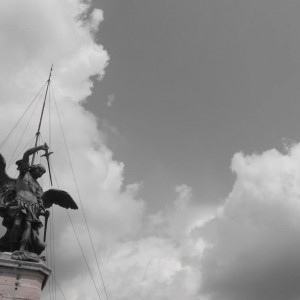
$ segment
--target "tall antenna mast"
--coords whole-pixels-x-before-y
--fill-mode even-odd
[[[48,91],[51,79],[51,76],[53,68],[53,64],[52,63],[49,75],[47,82],[47,85],[44,100],[43,104],[40,118],[37,133],[36,131],[35,147],[37,147],[39,136],[40,138],[40,130],[44,113],[45,105],[48,93]],[[31,165],[33,165],[34,164],[35,156],[36,153],[34,153],[32,157]]]

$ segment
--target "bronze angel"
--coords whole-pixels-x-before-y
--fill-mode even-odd
[[[49,209],[54,203],[65,208],[78,209],[78,207],[70,195],[66,192],[61,190],[53,189],[43,192],[42,188],[37,180],[47,171],[42,164],[30,165],[29,160],[30,156],[41,150],[48,151],[48,146],[45,144],[27,150],[24,154],[22,159],[16,162],[18,167],[19,175],[17,179],[10,178],[6,172],[6,163],[4,158],[0,153],[0,215],[3,219],[2,225],[7,229],[5,234],[0,240],[0,251],[8,251],[12,252],[12,258],[23,260],[31,260],[36,261],[46,246],[44,242],[39,239],[39,229],[43,226],[39,216],[45,216],[46,220],[49,215]]]

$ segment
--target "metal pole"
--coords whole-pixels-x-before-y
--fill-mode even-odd
[[[40,130],[42,122],[45,106],[46,101],[49,87],[50,83],[51,76],[53,67],[53,65],[52,63],[49,75],[47,82],[47,85],[44,100],[43,105],[39,122],[38,129],[36,134],[35,147],[37,147],[38,141],[40,134]],[[32,157],[31,166],[32,164],[33,166],[36,153],[34,153]]]

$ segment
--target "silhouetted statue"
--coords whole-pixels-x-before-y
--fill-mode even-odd
[[[70,195],[64,191],[53,189],[43,192],[42,188],[37,180],[47,171],[42,164],[30,165],[29,161],[29,157],[42,149],[47,153],[49,147],[45,144],[30,149],[25,152],[22,159],[16,162],[18,167],[19,175],[17,179],[10,178],[6,173],[6,161],[0,153],[0,215],[3,219],[2,223],[7,229],[6,233],[0,240],[0,251],[11,251],[13,259],[32,261],[39,261],[39,256],[45,248],[46,244],[39,239],[39,230],[42,226],[39,216],[44,216],[47,223],[49,215],[48,208],[55,204],[65,208],[78,209],[77,205]]]

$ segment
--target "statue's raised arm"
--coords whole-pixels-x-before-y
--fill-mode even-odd
[[[42,145],[28,149],[24,154],[23,157],[23,161],[25,161],[29,162],[29,158],[30,156],[31,155],[41,150],[45,150],[45,151],[49,149],[49,148],[46,143],[43,145]]]
[[[38,165],[34,165],[30,166],[29,161],[30,156],[35,154],[36,153],[41,150],[47,151],[49,148],[46,143],[43,145],[37,146],[29,149],[25,152],[22,159],[17,161],[16,163],[21,176],[26,174],[30,169],[34,169]],[[44,174],[46,170],[44,166],[41,165],[39,164],[44,170]]]

